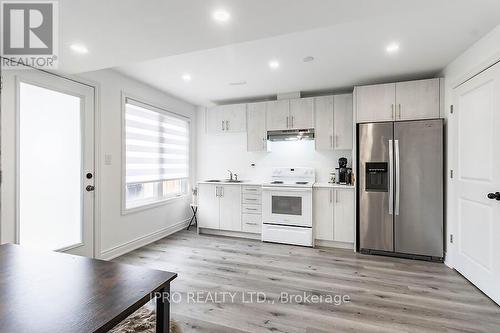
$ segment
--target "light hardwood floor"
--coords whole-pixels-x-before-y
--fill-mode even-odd
[[[500,308],[456,272],[442,264],[357,254],[347,250],[321,248],[317,249],[265,243],[258,241],[203,235],[198,235],[194,232],[182,231],[116,259],[120,262],[177,272],[179,276],[172,284],[173,297],[182,296],[182,302],[172,305],[172,317],[182,325],[184,332],[298,332],[307,333],[350,332],[500,332]],[[297,295],[309,294],[322,295],[349,295],[350,302],[337,305],[329,303],[295,302],[283,304],[280,300],[282,292]],[[266,297],[265,302],[248,302],[251,292],[260,292]],[[192,302],[195,295],[203,299],[215,295],[220,297],[212,302]],[[226,294],[226,302],[221,302],[223,292],[237,293],[234,301]]]

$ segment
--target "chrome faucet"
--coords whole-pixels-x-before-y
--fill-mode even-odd
[[[230,176],[230,181],[233,181],[233,172],[230,170],[226,170],[229,172]]]

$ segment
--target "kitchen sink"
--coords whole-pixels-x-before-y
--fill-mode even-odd
[[[239,180],[228,180],[230,179],[222,180],[216,179],[212,179],[210,180],[206,180],[206,182],[213,183],[243,183],[243,181]]]

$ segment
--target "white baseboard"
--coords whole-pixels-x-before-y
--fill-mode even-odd
[[[317,239],[314,241],[315,247],[328,247],[346,249],[352,250],[354,249],[354,245],[353,243],[343,242],[334,241],[320,240]]]
[[[135,239],[118,246],[102,251],[98,258],[104,260],[111,260],[132,251],[156,241],[163,238],[175,233],[187,227],[190,220],[190,218],[170,226],[144,236]]]
[[[243,232],[227,231],[213,229],[203,228],[199,227],[197,231],[201,234],[205,234],[223,236],[234,237],[250,239],[261,240],[261,234],[247,233]]]

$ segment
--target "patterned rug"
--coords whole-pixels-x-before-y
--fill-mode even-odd
[[[138,310],[109,332],[114,333],[155,333],[156,322],[156,318],[155,311],[145,306]],[[170,321],[170,333],[180,333],[182,332],[179,326],[175,321]]]

